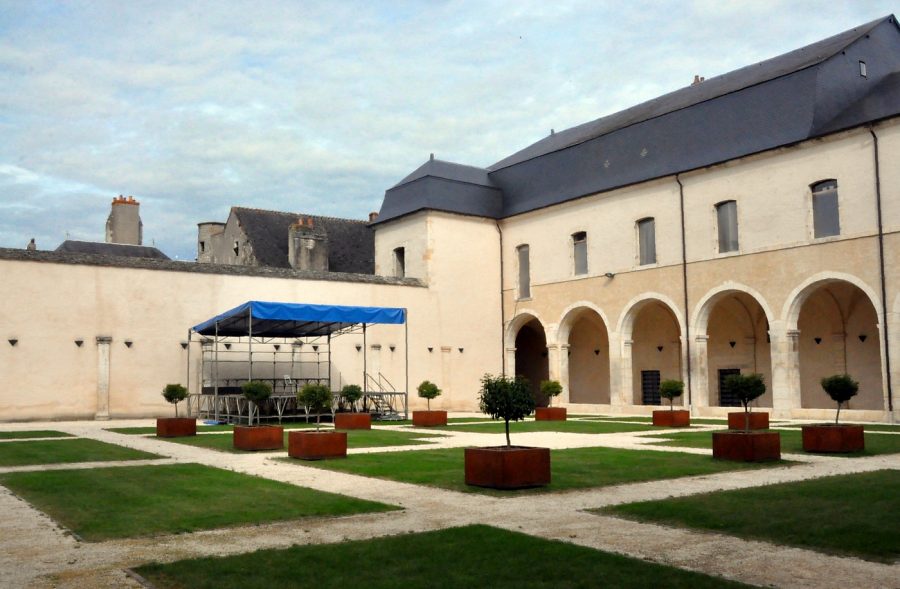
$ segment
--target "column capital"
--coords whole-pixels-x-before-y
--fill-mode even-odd
[[[708,342],[709,338],[710,337],[706,334],[699,334],[695,336],[695,342],[700,343],[704,344]]]
[[[96,338],[96,342],[98,345],[111,343],[113,338],[110,336],[97,336]]]
[[[515,347],[508,347],[504,349],[506,350],[505,351],[509,353],[509,352],[513,353],[518,349]]]
[[[632,347],[634,342],[632,339],[623,339],[622,341],[622,345],[628,347]]]

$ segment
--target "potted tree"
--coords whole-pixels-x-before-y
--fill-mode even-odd
[[[356,404],[363,395],[362,389],[358,385],[352,384],[347,384],[341,390],[341,398],[345,400],[350,408],[350,412],[344,413],[336,413],[334,417],[334,428],[339,429],[349,430],[358,429],[362,429],[367,430],[371,429],[371,416],[368,412],[356,413]]]
[[[289,433],[289,456],[306,460],[316,460],[330,458],[344,458],[347,454],[347,432],[329,431],[320,431],[320,420],[322,412],[331,408],[333,398],[330,389],[324,384],[307,383],[297,394],[298,402],[306,407],[308,412],[312,411],[316,412],[316,431],[293,431]]]
[[[420,427],[447,426],[447,411],[437,410],[432,411],[430,408],[430,401],[440,395],[442,391],[432,382],[425,380],[417,386],[418,397],[426,399],[427,403],[427,411],[413,411],[413,425]]]
[[[840,407],[858,393],[859,383],[855,381],[847,374],[838,374],[821,379],[821,385],[823,389],[837,404],[837,410],[834,424],[819,424],[802,426],[802,437],[804,451],[811,452],[843,453],[860,451],[865,450],[863,425],[839,425]]]
[[[653,411],[652,416],[652,422],[654,426],[675,427],[686,427],[690,425],[690,412],[687,410],[674,410],[673,402],[674,398],[682,396],[684,389],[684,383],[680,380],[669,379],[661,381],[659,389],[660,397],[669,400],[670,406],[670,410],[661,410]]]
[[[259,409],[261,404],[268,400],[272,393],[272,387],[268,382],[260,381],[248,381],[241,386],[242,394],[249,402],[247,426],[235,425],[233,433],[233,443],[235,448],[243,450],[274,450],[283,448],[283,427],[273,425],[260,425]],[[256,415],[256,426],[253,425],[254,408]]]
[[[167,384],[163,389],[162,394],[166,401],[174,405],[175,409],[175,418],[157,418],[156,425],[156,435],[159,437],[183,437],[196,435],[196,419],[189,417],[178,417],[177,404],[188,396],[188,391],[182,384]]]
[[[724,383],[740,401],[744,409],[745,416],[743,429],[730,429],[726,431],[713,433],[713,458],[740,461],[764,461],[780,459],[780,433],[771,431],[755,430],[750,429],[750,403],[765,393],[766,387],[762,374],[735,374],[727,377]]]
[[[506,446],[471,448],[465,448],[465,483],[470,485],[502,489],[513,489],[548,485],[550,481],[550,451],[546,448],[511,446],[509,431],[509,422],[522,420],[534,411],[535,403],[530,384],[522,377],[511,378],[486,375],[482,379],[482,387],[480,393],[480,410],[495,419],[503,419],[505,423]]]
[[[556,380],[545,380],[540,383],[540,392],[548,398],[548,407],[537,407],[535,410],[535,420],[540,421],[544,420],[551,421],[566,421],[567,417],[567,409],[564,407],[551,407],[553,398],[559,396],[562,392],[562,385]]]

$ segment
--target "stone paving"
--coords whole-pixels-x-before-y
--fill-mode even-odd
[[[900,564],[888,565],[714,534],[589,514],[584,510],[615,504],[802,480],[824,476],[900,468],[900,454],[851,459],[801,455],[784,456],[802,464],[556,493],[537,494],[507,498],[463,493],[335,472],[278,460],[285,453],[233,454],[146,437],[108,432],[104,428],[149,425],[150,421],[71,422],[3,424],[0,430],[52,429],[162,455],[156,460],[2,468],[0,472],[28,469],[46,470],[145,464],[197,463],[317,489],[400,506],[404,511],[333,518],[315,518],[244,527],[238,535],[231,528],[157,537],[84,543],[0,485],[0,587],[138,587],[137,582],[126,576],[124,569],[150,562],[168,562],[198,556],[223,555],[302,544],[336,542],[480,523],[586,546],[759,585],[792,588],[900,587]],[[593,446],[648,449],[646,435],[665,433],[658,430],[610,434],[581,434],[550,432],[516,433],[516,443],[557,449]],[[350,450],[349,454],[498,444],[502,435],[443,431],[430,445]],[[701,449],[688,450],[653,445],[655,451],[709,453]]]

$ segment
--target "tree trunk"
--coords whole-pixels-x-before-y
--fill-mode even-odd
[[[835,422],[835,425],[838,425],[839,416],[842,403],[838,401],[837,406],[837,410]]]
[[[505,429],[507,445],[509,447],[511,446],[509,430],[509,419],[505,420]]]

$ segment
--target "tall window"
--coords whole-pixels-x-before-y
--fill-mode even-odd
[[[812,185],[812,198],[814,233],[816,238],[840,235],[839,208],[837,186],[836,180],[826,180]]]
[[[530,273],[529,246],[526,244],[517,247],[518,267],[518,275],[519,299],[523,299],[530,298]]]
[[[645,218],[637,222],[638,227],[639,255],[639,259],[640,265],[656,264],[655,230],[655,222],[654,218]]]
[[[721,253],[735,251],[739,249],[738,235],[737,212],[736,201],[731,200],[722,202],[716,205],[717,216],[719,251]]]
[[[572,235],[573,246],[574,272],[575,275],[582,275],[587,274],[588,270],[587,253],[586,232],[578,232]]]
[[[405,277],[405,247],[398,247],[393,250],[394,272],[394,276],[402,278]]]

